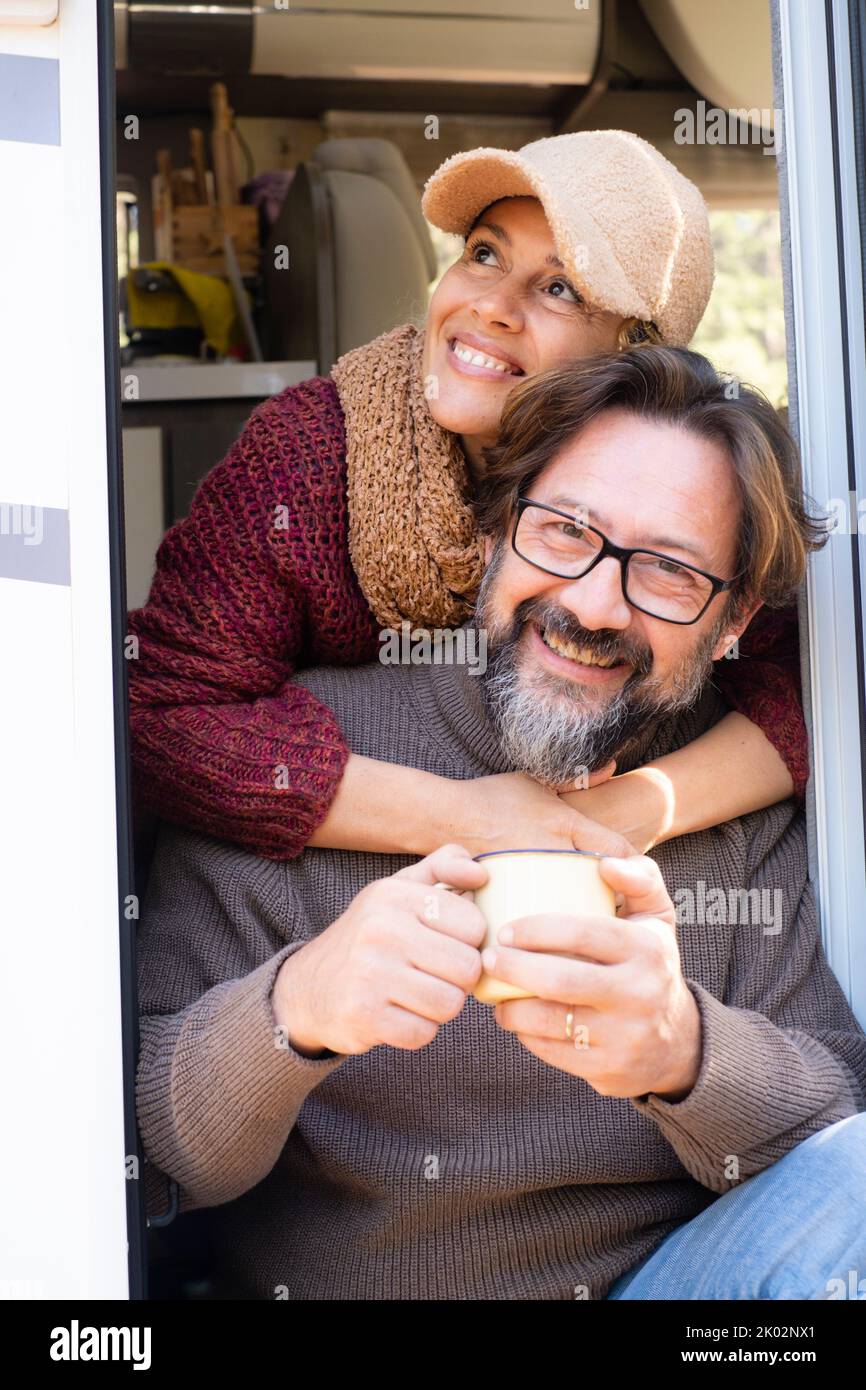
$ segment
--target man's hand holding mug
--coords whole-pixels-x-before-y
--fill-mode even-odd
[[[481,910],[461,891],[477,889],[487,881],[487,870],[461,847],[448,844],[394,875],[372,882],[359,892],[339,918],[282,963],[271,996],[275,1021],[294,1049],[309,1057],[328,1051],[356,1055],[379,1045],[415,1050],[432,1042],[442,1024],[458,1016],[481,973],[480,948],[487,928]],[[438,884],[448,885],[458,892],[444,892]]]
[[[682,1100],[695,1085],[701,1064],[701,1023],[697,1003],[682,974],[676,935],[676,913],[656,862],[645,856],[598,859],[598,873],[622,901],[617,916],[556,914],[523,916],[499,930],[497,944],[483,952],[484,969],[498,980],[525,991],[533,997],[512,999],[496,1004],[495,1019],[539,1059],[585,1080],[601,1095],[631,1097],[654,1093],[669,1101]]]
[[[517,851],[472,858],[462,846],[446,845],[419,862],[363,889],[335,922],[284,961],[273,986],[272,1005],[275,1021],[292,1046],[303,1055],[359,1054],[379,1045],[415,1050],[432,1042],[442,1024],[458,1016],[470,992],[495,1007],[495,1021],[542,1061],[584,1079],[601,1095],[628,1097],[654,1093],[672,1101],[682,1099],[695,1084],[701,1065],[701,1025],[697,1004],[682,975],[675,931],[675,911],[656,863],[645,856],[603,857],[578,851]],[[559,908],[538,913],[519,915],[502,926],[503,903],[519,901],[512,879],[498,896],[491,892],[497,878],[535,859],[534,873],[550,878],[537,863],[554,861],[560,874]],[[564,892],[569,864],[584,874],[584,893]],[[598,910],[566,911],[577,898]],[[529,902],[544,900],[529,880]],[[622,899],[618,916],[612,916],[614,897]],[[470,895],[477,890],[488,916]]]

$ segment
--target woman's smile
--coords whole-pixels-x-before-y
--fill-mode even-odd
[[[447,361],[452,368],[464,375],[497,380],[506,379],[510,381],[527,374],[512,355],[506,353],[490,340],[484,340],[473,334],[462,332],[447,339],[448,349]]]

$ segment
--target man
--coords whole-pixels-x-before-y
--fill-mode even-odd
[[[483,920],[466,891],[486,881],[486,869],[459,846],[445,846],[422,861],[311,848],[291,863],[268,861],[184,830],[163,829],[140,932],[141,1052],[136,1091],[152,1211],[164,1204],[164,1174],[177,1182],[181,1209],[210,1206],[221,1293],[246,1298],[435,1298],[832,1297],[832,1282],[866,1254],[851,1194],[864,1182],[866,1041],[822,952],[807,869],[804,817],[791,800],[712,830],[664,843],[646,857],[620,852],[600,863],[621,904],[615,923],[584,915],[524,918],[482,963]],[[795,451],[770,406],[744,387],[734,401],[708,362],[686,351],[652,347],[543,374],[520,388],[506,414],[480,509],[489,559],[475,620],[489,639],[485,676],[448,664],[313,671],[299,678],[335,710],[355,752],[465,778],[518,769],[556,786],[615,757],[620,773],[690,742],[726,712],[707,677],[762,602],[788,599],[820,534],[799,503]],[[469,994],[484,968],[532,994],[489,1009]],[[712,901],[739,904],[732,915],[705,912]],[[803,1182],[809,1164],[818,1165],[822,1182]],[[671,895],[691,906],[677,922]]]

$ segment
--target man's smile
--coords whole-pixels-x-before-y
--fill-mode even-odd
[[[532,622],[528,624],[529,642],[531,655],[549,669],[584,684],[614,685],[620,683],[633,668],[630,664],[608,657],[603,657],[591,648],[568,640],[542,625]]]

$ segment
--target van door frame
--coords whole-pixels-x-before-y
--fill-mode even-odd
[[[128,1178],[126,1184],[129,1285],[129,1300],[146,1300],[148,1287],[144,1163],[137,1121],[135,1086],[139,1046],[136,931],[141,909],[135,894],[134,848],[128,717],[126,564],[121,413],[116,194],[116,71],[114,3],[97,5],[96,30],[97,44],[101,222],[108,513],[109,575],[111,611],[115,749],[122,1061],[125,1150]]]
[[[777,137],[789,354],[790,417],[802,450],[804,491],[823,509],[840,500],[848,517],[810,562],[801,622],[808,635],[808,660],[804,659],[802,684],[813,741],[809,804],[811,876],[815,883],[825,951],[861,1025],[866,1027],[866,844],[863,837],[866,800],[866,673],[863,618],[866,604],[866,503],[860,523],[859,499],[866,497],[866,347],[864,341],[863,209],[858,204],[858,160],[863,171],[863,129],[855,117],[852,65],[852,25],[865,0],[827,0],[803,5],[802,0],[774,0],[771,6],[777,110],[781,110],[781,143]]]

